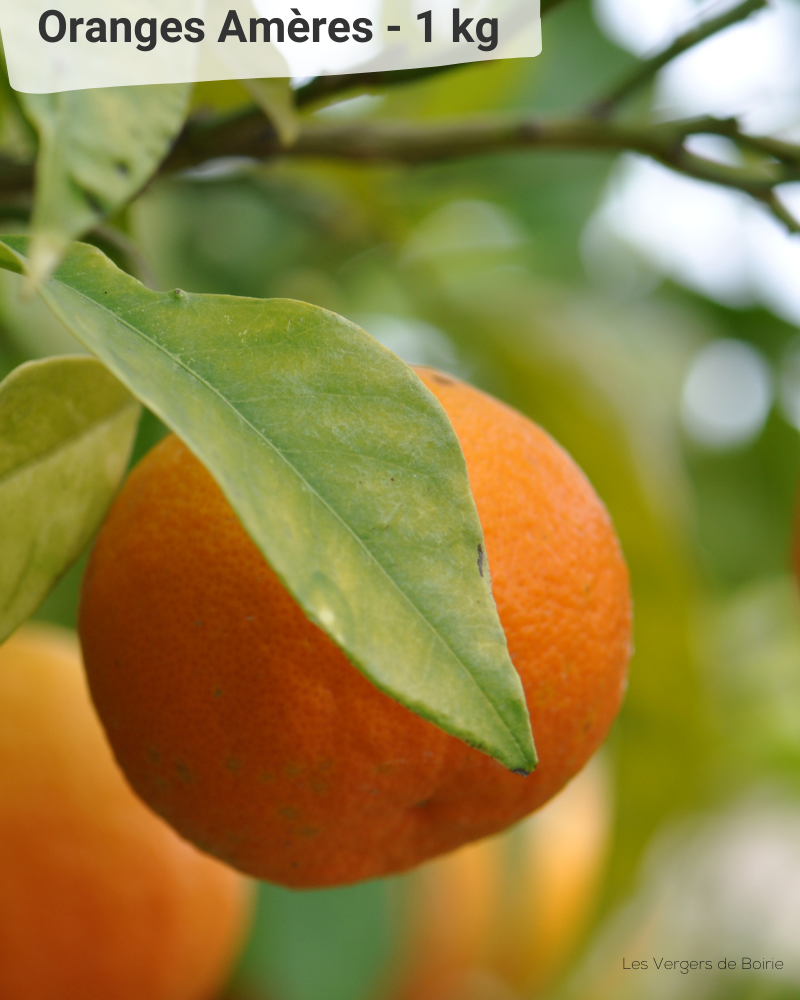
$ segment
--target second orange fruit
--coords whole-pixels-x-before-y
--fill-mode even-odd
[[[330,886],[399,872],[467,842],[497,832],[543,804],[580,769],[603,741],[621,703],[630,648],[630,605],[627,571],[608,515],[580,470],[549,436],[517,412],[452,377],[425,368],[417,373],[446,409],[461,444],[485,538],[495,597],[511,655],[524,687],[540,762],[528,778],[514,774],[396,703],[365,679],[326,635],[307,619],[252,543],[209,473],[175,436],[163,441],[134,469],[100,533],[85,577],[80,628],[92,694],[118,759],[137,792],[182,834],[210,853],[255,876],[295,887]]]

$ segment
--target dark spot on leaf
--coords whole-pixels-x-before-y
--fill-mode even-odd
[[[514,769],[511,773],[525,777],[529,776],[533,772],[526,769]]]
[[[484,557],[483,550],[481,544],[478,544],[477,549],[477,563],[480,575],[483,577],[483,563]]]
[[[172,290],[171,294],[174,298],[179,299],[185,298],[187,293],[180,288],[176,288]]]
[[[118,160],[114,165],[115,170],[122,176],[128,176],[131,171],[129,164],[124,161]]]

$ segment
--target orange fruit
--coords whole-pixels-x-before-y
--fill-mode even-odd
[[[550,437],[520,414],[468,385],[427,369],[419,375],[444,405],[462,445],[485,539],[499,613],[527,698],[541,764],[528,778],[512,773],[382,694],[356,670],[328,637],[305,617],[247,535],[209,473],[175,436],[162,441],[133,471],[100,532],[84,579],[80,627],[91,691],[117,757],[134,788],[155,810],[201,848],[258,877],[297,887],[337,885],[397,872],[507,826],[547,801],[580,769],[602,742],[620,705],[630,647],[630,606],[627,571],[608,515],[580,470]]]
[[[183,841],[133,794],[116,765],[90,700],[74,635],[60,630],[28,627],[18,631],[0,649],[0,998],[13,1000],[209,1000],[227,975],[248,923],[251,887],[242,876]]]

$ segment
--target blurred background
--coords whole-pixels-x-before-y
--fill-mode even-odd
[[[225,161],[153,185],[118,222],[137,246],[141,272],[158,288],[302,299],[336,311],[359,323],[408,362],[434,364],[490,391],[542,424],[579,461],[612,514],[631,568],[637,643],[626,704],[607,745],[586,771],[545,810],[503,836],[468,848],[406,876],[339,890],[295,893],[263,885],[253,934],[225,1000],[553,1000],[800,997],[800,606],[791,569],[800,464],[800,243],[745,196],[680,177],[635,155],[511,153],[417,168],[296,161]],[[361,96],[307,111],[318,116],[442,118],[506,108],[555,112],[589,104],[641,56],[666,46],[701,14],[727,6],[685,0],[569,0],[545,19],[542,57],[461,68],[375,96]],[[800,1],[774,0],[767,9],[671,63],[627,113],[741,115],[746,128],[800,141]],[[13,275],[0,284],[0,363],[4,373],[21,360],[77,349],[40,304],[20,305]],[[38,617],[72,625],[82,564],[75,566],[48,599]],[[239,83],[198,85],[194,103],[219,110],[251,101]],[[698,137],[697,149],[724,162],[737,155],[723,138]],[[146,414],[135,453],[140,457],[164,431]],[[711,961],[712,969],[654,968],[653,959]],[[800,210],[799,184],[781,194]]]

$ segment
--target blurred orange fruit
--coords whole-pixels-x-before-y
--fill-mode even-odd
[[[18,631],[0,649],[0,998],[11,1000],[206,1000],[222,985],[249,923],[250,887],[243,877],[185,842],[134,796],[116,765],[90,701],[75,636],[61,630],[28,627]]]
[[[595,906],[608,853],[612,801],[604,766],[595,758],[571,783],[541,809],[505,834],[474,843],[422,867],[409,886],[400,885],[409,925],[408,940],[402,956],[402,971],[388,993],[392,1000],[509,1000],[542,995],[568,964]]]
[[[603,740],[620,705],[630,647],[630,606],[627,571],[608,515],[580,470],[549,436],[517,412],[463,383],[428,369],[418,374],[448,412],[461,443],[485,537],[495,597],[513,661],[522,678],[540,759],[538,770],[528,778],[513,774],[382,694],[356,670],[328,637],[305,617],[245,532],[209,473],[175,436],[162,441],[133,471],[100,532],[84,581],[80,627],[91,690],[118,760],[137,792],[184,835],[207,851],[260,878],[298,887],[336,885],[401,871],[474,839],[499,831],[547,801],[582,767]]]

